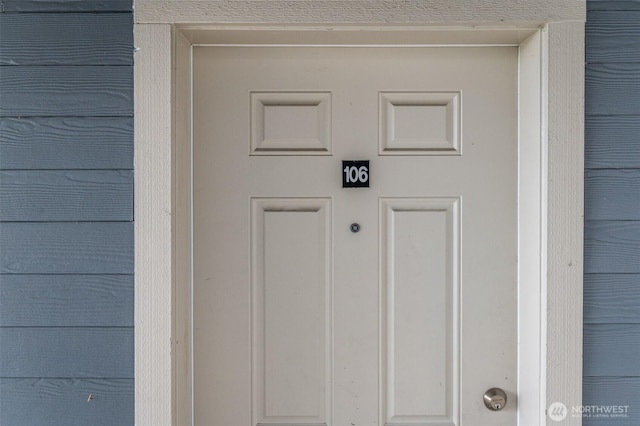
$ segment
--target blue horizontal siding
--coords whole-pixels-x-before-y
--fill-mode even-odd
[[[68,328],[48,327],[0,327],[0,377],[13,378],[134,378],[134,361],[133,357],[134,339],[133,328],[73,327]]]
[[[0,85],[2,92],[0,99],[0,115],[17,117],[26,116],[131,116],[133,112],[133,68],[129,66],[26,66],[24,67],[2,67],[0,74]]]
[[[640,274],[586,274],[584,278],[584,320],[586,324],[640,324]]]
[[[640,273],[640,221],[585,221],[585,244],[584,248],[585,264],[585,273]]]
[[[2,11],[0,19],[0,424],[9,426],[134,425],[134,376],[133,125],[133,23],[132,0],[0,0]]]
[[[124,222],[86,223],[16,223],[6,222],[0,224],[0,273],[41,274],[134,274],[133,262],[134,254],[133,247],[133,224]]]
[[[586,59],[588,63],[617,62],[640,62],[640,10],[637,11],[589,11],[588,16],[590,24],[586,26]]]
[[[612,168],[633,168],[640,169],[640,120],[638,116],[626,115],[622,116],[587,116],[585,124],[585,169]]]
[[[134,275],[16,275],[6,274],[1,277],[0,290],[0,325],[4,327],[134,327]]]
[[[587,6],[589,11],[640,11],[640,0],[587,0]]]
[[[133,47],[133,35],[130,29],[132,25],[132,15],[119,13],[104,14],[10,14],[0,14],[0,65],[133,65],[132,51]],[[35,27],[39,31],[32,31]]]
[[[133,221],[133,173],[129,170],[115,171],[93,170],[35,171],[0,171],[0,197],[3,201],[0,205],[0,221]]]
[[[48,14],[58,12],[124,12],[131,13],[133,0],[2,0],[3,8],[4,12],[43,12]]]
[[[586,65],[585,76],[586,83],[585,92],[585,112],[590,115],[640,115],[640,63],[595,63]]]
[[[585,170],[585,219],[590,220],[640,220],[640,169],[606,169],[602,170]]]
[[[132,117],[54,117],[14,118],[0,118],[0,169],[27,169],[31,170],[44,169],[110,169],[114,170],[133,169],[134,130]]]
[[[79,379],[67,378],[49,379],[43,378],[33,379],[29,378],[25,379],[0,378],[0,424],[4,426],[121,426],[134,424],[134,379]]]
[[[584,377],[583,405],[588,406],[627,406],[627,410],[626,417],[609,418],[600,416],[590,415],[583,416],[583,426],[637,426],[640,422],[640,384],[640,378],[634,377]]]
[[[584,375],[589,377],[600,376],[640,376],[640,358],[638,350],[640,346],[640,324],[584,324],[584,347],[583,370]]]
[[[589,9],[586,30],[586,46],[585,195],[585,246],[583,388],[583,405],[589,407],[628,406],[628,412],[621,417],[611,417],[602,413],[586,413],[582,419],[585,426],[621,426],[640,425],[640,331],[640,98],[640,0],[591,0],[586,3]]]

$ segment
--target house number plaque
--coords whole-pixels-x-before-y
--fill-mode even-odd
[[[369,187],[369,161],[342,161],[342,188],[354,188]]]

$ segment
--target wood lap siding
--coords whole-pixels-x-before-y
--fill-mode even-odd
[[[591,0],[587,2],[588,16],[586,28],[585,219],[584,333],[583,404],[600,406],[615,405],[629,405],[628,418],[585,417],[582,422],[586,426],[596,425],[637,426],[640,421],[640,0]]]
[[[132,0],[0,0],[0,203],[0,426],[88,425],[134,425],[134,382],[133,103],[133,21]]]

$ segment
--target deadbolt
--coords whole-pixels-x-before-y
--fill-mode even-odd
[[[484,393],[483,399],[485,406],[489,409],[493,411],[498,411],[502,410],[505,406],[507,402],[507,396],[505,392],[501,389],[497,388],[492,388]]]

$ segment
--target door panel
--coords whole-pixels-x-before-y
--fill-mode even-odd
[[[331,357],[330,343],[331,329],[331,233],[330,220],[331,204],[329,199],[252,199],[252,330],[253,409],[257,423],[325,423],[327,408],[331,401],[330,385]]]
[[[517,164],[517,49],[513,47],[450,48],[204,47],[194,47],[194,356],[195,423],[199,425],[407,425],[514,425],[516,416]],[[370,188],[342,188],[342,160],[370,160]],[[482,394],[491,387],[503,387],[511,398],[504,411],[490,412],[482,403]],[[359,224],[359,232],[352,232],[351,223]]]
[[[459,282],[459,199],[409,199],[382,199],[380,204],[381,238],[381,367],[382,417],[386,423],[453,423],[454,397],[459,394],[457,381],[459,329],[458,310]]]

